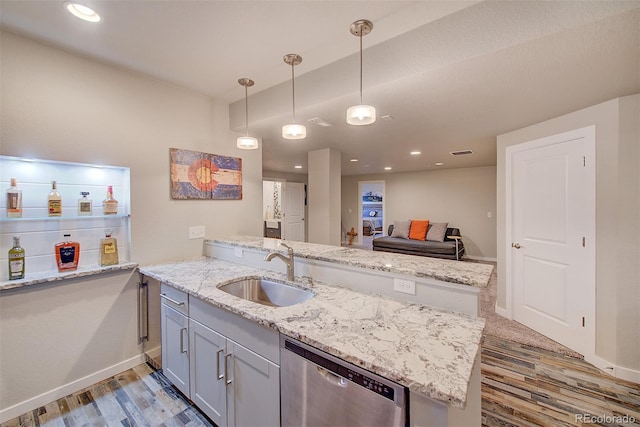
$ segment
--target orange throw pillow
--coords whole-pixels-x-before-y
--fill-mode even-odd
[[[418,240],[425,240],[429,224],[429,220],[412,220],[411,223],[409,235],[409,239]]]

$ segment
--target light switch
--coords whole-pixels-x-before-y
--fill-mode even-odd
[[[204,238],[205,236],[205,226],[191,226],[193,227],[189,227],[189,239],[197,239]]]

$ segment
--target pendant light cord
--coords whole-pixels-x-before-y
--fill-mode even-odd
[[[363,58],[362,37],[362,25],[360,28],[360,33],[359,37],[360,41],[360,104],[364,103],[363,102]]]
[[[247,85],[245,85],[245,109],[246,127],[246,134],[247,138],[249,136],[248,127],[248,98]]]
[[[291,66],[292,72],[291,70],[292,76],[292,103],[293,119],[294,123],[296,122],[295,105],[295,88],[294,69],[294,63],[292,60]]]

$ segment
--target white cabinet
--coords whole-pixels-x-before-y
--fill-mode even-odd
[[[279,425],[279,366],[251,351],[241,345],[192,319],[189,324],[191,345],[190,364],[191,368],[190,383],[190,398],[207,416],[219,426],[247,426],[266,427]]]
[[[161,304],[161,311],[162,333],[162,363],[164,375],[184,394],[188,395],[190,386],[189,381],[188,326],[188,318],[183,314],[173,309],[166,304]]]
[[[227,350],[233,373],[230,379],[231,383],[227,393],[227,402],[228,426],[236,426],[275,427],[280,425],[280,395],[279,390],[280,370],[279,366],[251,351],[232,340],[227,340]]]
[[[187,298],[185,293],[163,284],[161,288],[162,344],[162,365],[165,376],[201,410],[219,426],[265,427],[280,426],[280,397],[279,336],[277,332],[195,298]]]
[[[189,325],[188,310],[188,295],[172,287],[162,284],[160,292],[161,302],[162,355],[162,368],[165,375],[182,393],[188,396],[190,388],[189,345],[189,338],[188,329]]]
[[[190,381],[190,398],[217,426],[227,426],[226,405],[226,360],[225,356],[226,338],[220,334],[194,320],[190,320],[190,339],[191,347],[190,362],[191,366]]]

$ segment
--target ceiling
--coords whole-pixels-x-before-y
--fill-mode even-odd
[[[2,28],[222,99],[230,104],[230,127],[237,132],[244,132],[244,90],[236,80],[250,76],[256,83],[249,91],[250,134],[263,139],[263,171],[306,173],[308,151],[331,148],[342,152],[342,175],[385,173],[386,165],[393,172],[496,165],[496,135],[621,96],[640,93],[640,1],[354,1],[285,1],[83,0],[104,18],[100,24],[83,23],[66,12],[62,1],[0,0],[0,22]],[[372,21],[375,29],[364,38],[364,102],[376,106],[379,120],[370,126],[350,126],[345,123],[346,108],[359,102],[359,44],[348,28],[353,21],[364,18]],[[286,53],[299,53],[304,60],[296,69],[296,119],[307,126],[307,139],[294,141],[280,137],[281,126],[291,121],[291,68],[281,60]],[[307,120],[318,117],[334,126],[321,127]],[[454,157],[449,152],[470,149],[474,154]],[[412,150],[422,151],[420,155],[409,155]]]

